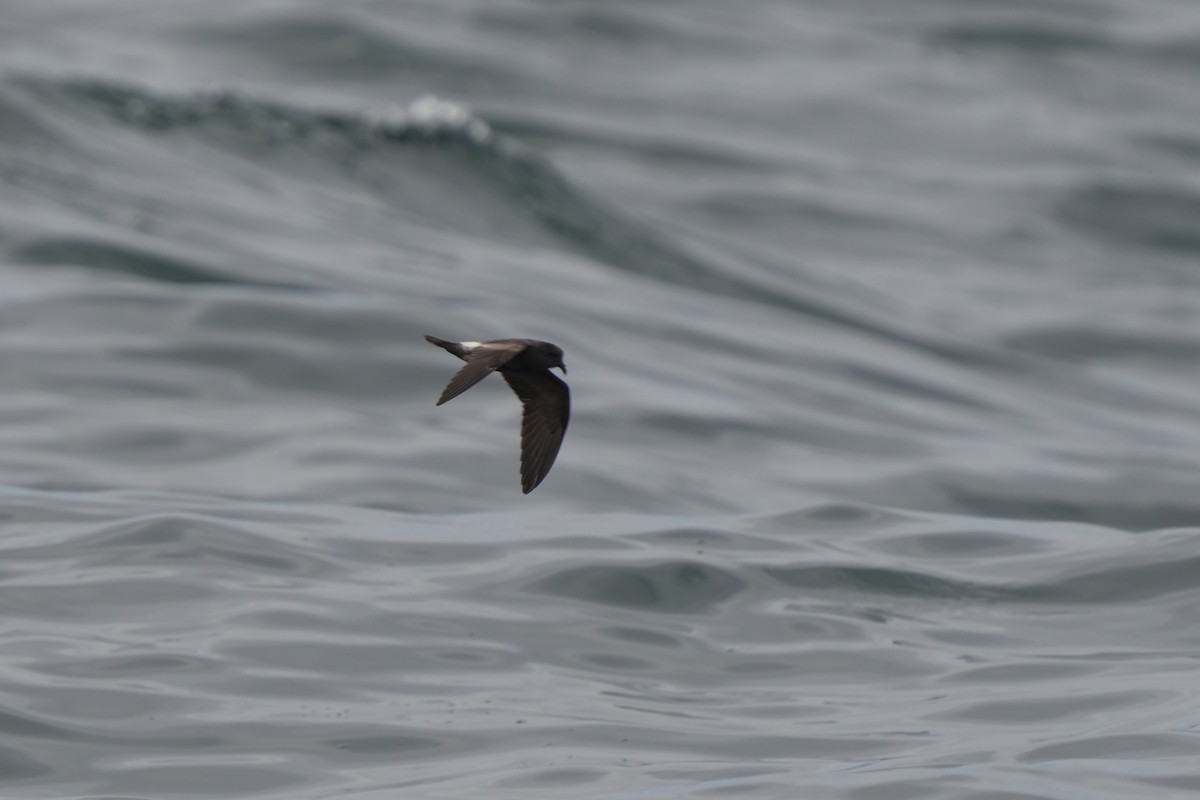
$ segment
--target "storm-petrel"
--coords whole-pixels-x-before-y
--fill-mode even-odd
[[[523,407],[521,438],[521,469],[522,491],[527,494],[539,485],[548,473],[559,451],[569,420],[570,399],[567,385],[549,371],[556,366],[566,375],[562,349],[551,343],[530,339],[501,339],[482,342],[451,342],[427,335],[424,339],[462,359],[466,364],[450,381],[437,402],[439,406],[465,391],[494,371],[498,371],[521,400]]]

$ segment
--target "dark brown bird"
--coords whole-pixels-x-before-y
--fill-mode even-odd
[[[570,401],[568,386],[549,371],[556,367],[567,373],[561,348],[551,343],[529,339],[501,339],[482,342],[451,342],[427,335],[424,339],[462,359],[466,364],[450,381],[437,402],[439,406],[462,393],[493,372],[498,371],[521,400],[523,407],[521,435],[521,469],[522,491],[527,494],[539,485],[547,475],[557,456],[569,421]]]

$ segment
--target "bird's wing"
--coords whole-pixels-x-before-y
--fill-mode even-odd
[[[523,403],[523,413],[521,435],[521,472],[523,493],[528,493],[538,486],[547,475],[557,456],[569,421],[570,401],[568,386],[547,369],[502,373],[503,377]]]
[[[470,388],[497,369],[503,366],[525,349],[526,345],[487,342],[476,347],[465,355],[467,362],[453,377],[445,388],[436,404],[440,406]]]
[[[463,360],[467,360],[467,352],[461,343],[444,340],[430,335],[425,335],[424,339],[430,343],[442,348]]]

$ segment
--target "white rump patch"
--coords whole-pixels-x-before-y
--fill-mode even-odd
[[[480,346],[482,342],[474,341],[464,341],[459,343],[466,351],[470,351]]]

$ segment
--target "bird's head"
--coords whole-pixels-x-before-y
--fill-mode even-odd
[[[546,342],[543,353],[546,363],[547,368],[552,368],[557,367],[566,375],[567,369],[563,360],[563,352],[561,348],[555,345]]]

